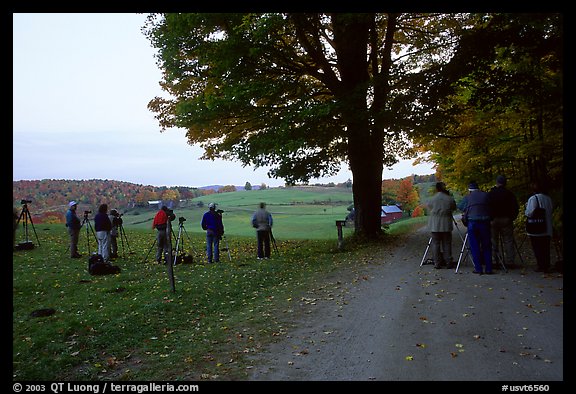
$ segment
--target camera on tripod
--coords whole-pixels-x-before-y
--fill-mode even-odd
[[[122,225],[123,221],[122,219],[123,213],[119,213],[116,209],[112,209],[110,213],[113,218],[112,219],[112,224],[118,226],[118,225]]]
[[[21,205],[22,204],[32,203],[32,200],[30,200],[22,199],[21,201]]]
[[[173,210],[171,209],[167,209],[167,213],[166,211],[169,221],[172,222],[174,220],[175,220],[176,217]]]
[[[182,217],[179,218],[179,223],[182,224],[185,220],[186,222],[186,218]]]

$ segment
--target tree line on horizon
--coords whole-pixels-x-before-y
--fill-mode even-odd
[[[63,223],[68,202],[73,200],[78,202],[82,209],[95,211],[102,202],[108,203],[109,209],[116,209],[122,212],[134,208],[148,207],[148,201],[160,200],[177,202],[181,200],[187,200],[216,193],[237,192],[236,186],[230,185],[217,186],[202,188],[182,186],[175,187],[143,185],[123,181],[94,179],[90,180],[69,180],[46,179],[42,180],[27,180],[13,181],[13,205],[18,208],[22,200],[33,201],[27,205],[35,223]],[[382,180],[383,188],[388,190],[387,196],[395,201],[400,180]],[[434,179],[434,175],[412,175],[403,179],[409,180],[410,184],[424,182]],[[311,186],[324,187],[337,187],[349,189],[352,187],[352,180],[339,183],[331,182],[326,184],[318,183]],[[255,188],[247,181],[244,186],[244,190],[264,190],[268,188],[264,183]]]

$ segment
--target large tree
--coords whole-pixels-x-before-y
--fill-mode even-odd
[[[506,174],[511,180],[508,184],[521,193],[532,192],[528,184],[535,179],[545,180],[555,190],[562,189],[563,159],[563,45],[562,16],[558,14],[476,14],[477,22],[462,37],[449,64],[437,72],[430,89],[436,92],[425,116],[424,127],[413,135],[416,143],[431,153],[445,180],[463,189],[471,178],[486,186],[492,185],[497,174]],[[416,101],[424,102],[424,97],[414,97]],[[413,89],[414,94],[418,95],[419,89]],[[409,116],[415,116],[411,108]]]
[[[406,134],[415,125],[396,115],[396,109],[417,106],[410,96],[410,81],[417,75],[446,62],[465,15],[380,14],[299,14],[172,14],[150,15],[144,31],[154,47],[158,49],[158,63],[164,74],[162,87],[171,97],[156,97],[148,105],[159,121],[162,131],[174,127],[186,128],[189,144],[200,144],[205,150],[204,158],[238,160],[245,165],[269,166],[271,176],[284,178],[288,184],[334,174],[345,161],[352,172],[356,230],[367,237],[380,235],[381,182],[383,165],[390,166],[412,153]]]

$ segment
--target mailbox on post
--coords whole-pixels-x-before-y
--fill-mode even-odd
[[[336,224],[338,233],[338,247],[340,250],[343,246],[343,232],[342,228],[345,226],[346,222],[345,220],[336,220]]]

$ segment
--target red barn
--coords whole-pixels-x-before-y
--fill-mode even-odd
[[[403,217],[403,212],[398,206],[394,205],[388,205],[384,206],[381,206],[381,225],[392,223]]]

